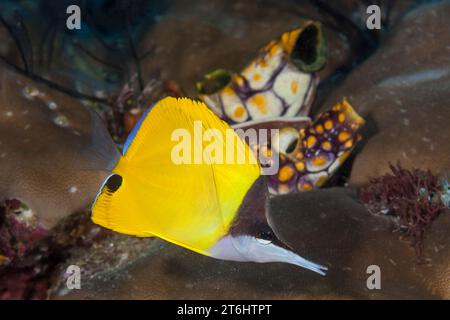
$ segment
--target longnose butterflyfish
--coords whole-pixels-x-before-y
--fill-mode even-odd
[[[147,110],[133,130],[125,143],[122,155],[99,191],[92,208],[92,221],[104,227],[125,234],[143,237],[157,237],[204,255],[223,260],[257,262],[281,262],[300,266],[324,275],[327,268],[304,259],[279,240],[268,220],[268,188],[259,164],[249,147],[231,128],[228,124],[220,119],[203,103],[184,98],[178,99],[169,97],[158,102]],[[226,161],[220,161],[214,156],[220,153],[235,155]],[[207,150],[214,139],[221,149]],[[198,162],[198,150],[204,150]],[[199,133],[204,139],[195,138]],[[186,148],[179,148],[181,141]]]
[[[282,34],[278,40],[273,40],[261,49],[257,57],[238,74],[224,69],[218,69],[204,76],[203,80],[197,83],[196,88],[199,96],[217,115],[231,124],[236,124],[251,121],[258,121],[278,117],[307,116],[313,101],[315,90],[319,80],[317,72],[326,64],[326,47],[325,40],[320,23],[313,21],[307,21],[302,26]]]

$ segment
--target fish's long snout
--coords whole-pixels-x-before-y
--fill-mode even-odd
[[[319,264],[314,263],[300,256],[289,249],[277,239],[273,242],[272,242],[246,235],[234,237],[229,235],[220,240],[210,251],[211,256],[219,259],[237,261],[244,261],[261,263],[278,262],[291,264],[313,271],[325,277],[328,268]],[[280,245],[276,244],[280,242]]]
[[[310,261],[306,259],[294,252],[293,248],[292,248],[282,241],[275,235],[275,239],[273,240],[272,245],[276,248],[276,251],[279,251],[279,262],[282,262],[299,266],[304,268],[315,272],[323,276],[325,276],[328,269],[327,267]]]
[[[324,266],[310,261],[298,255],[293,252],[285,250],[288,252],[288,253],[285,260],[279,262],[283,262],[296,265],[307,269],[315,272],[323,276],[325,276],[328,269],[328,268]]]
[[[283,263],[292,264],[315,272],[321,275],[325,276],[328,268],[319,264],[310,261],[306,259],[294,252],[278,239],[274,239],[274,241],[270,243],[266,244],[259,239],[253,238],[254,239],[248,246],[249,250],[247,254],[250,257],[251,261],[266,262],[279,262]]]

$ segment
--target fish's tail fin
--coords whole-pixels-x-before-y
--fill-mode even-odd
[[[90,129],[92,133],[88,147],[85,152],[94,157],[94,161],[92,161],[90,169],[96,169],[100,168],[110,173],[120,158],[120,153],[116,145],[110,135],[104,122],[96,112],[90,109],[89,108],[90,120]]]

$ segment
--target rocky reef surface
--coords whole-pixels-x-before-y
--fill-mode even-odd
[[[447,179],[450,168],[450,151],[448,147],[450,108],[450,1],[440,1],[425,5],[420,1],[379,1],[383,10],[382,30],[369,31],[365,27],[366,3],[362,1],[338,1],[328,4],[323,1],[182,1],[172,0],[154,16],[152,25],[139,25],[139,36],[135,38],[136,52],[140,53],[139,70],[131,52],[109,50],[95,42],[87,42],[100,59],[79,55],[70,65],[61,46],[52,64],[35,62],[35,76],[23,72],[23,58],[5,27],[0,29],[0,90],[0,299],[354,299],[450,299],[450,211],[442,208],[425,232],[421,259],[399,224],[398,212],[375,212],[360,193],[378,178],[391,172],[389,164],[399,163],[407,170],[422,169],[441,179]],[[197,254],[158,239],[145,239],[116,234],[91,223],[89,209],[98,189],[118,155],[112,140],[104,139],[108,129],[119,146],[145,106],[144,96],[151,100],[168,94],[195,96],[195,83],[206,73],[219,67],[239,71],[267,41],[296,26],[305,17],[321,21],[328,41],[328,64],[320,72],[321,81],[313,108],[315,114],[326,110],[345,96],[367,123],[361,130],[362,140],[344,166],[324,188],[301,193],[278,196],[271,198],[270,218],[279,237],[303,256],[330,268],[326,278],[294,266],[275,263],[261,264],[220,261]],[[81,268],[81,290],[68,290],[66,269],[73,264]],[[367,267],[377,265],[381,271],[381,290],[369,290]],[[112,78],[118,60],[126,71]],[[36,28],[29,36],[35,44],[40,29]],[[63,93],[53,82],[71,90]],[[43,82],[36,74],[47,77],[52,83]],[[128,76],[139,72],[140,79]],[[447,185],[439,190],[445,196]],[[109,71],[90,73],[101,68]]]

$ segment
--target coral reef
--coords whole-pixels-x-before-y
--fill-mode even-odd
[[[37,218],[33,212],[17,199],[9,199],[0,204],[0,267],[6,265],[15,260],[23,258],[27,254],[31,247],[35,245],[37,241],[48,235],[48,230],[38,225]]]
[[[242,263],[212,259],[183,249],[175,245],[156,239],[147,256],[142,257],[124,268],[89,278],[81,290],[73,290],[64,296],[52,296],[61,299],[353,299],[450,299],[449,263],[450,259],[450,215],[440,215],[430,231],[426,245],[430,260],[428,264],[413,264],[415,254],[409,244],[398,240],[398,236],[391,232],[393,221],[381,215],[373,215],[358,201],[356,190],[349,188],[328,188],[274,197],[270,204],[271,212],[270,216],[277,234],[292,248],[328,266],[330,271],[325,278],[286,264],[271,263],[265,264]],[[366,268],[372,264],[380,266],[382,273],[382,290],[368,290],[366,286],[367,277]]]
[[[345,95],[358,113],[366,120],[366,127],[360,132],[365,139],[362,142],[363,146],[354,159],[349,182],[349,186],[360,187],[368,184],[371,178],[391,172],[387,162],[395,163],[400,160],[404,168],[409,169],[417,168],[430,169],[434,174],[441,175],[448,173],[450,166],[449,147],[450,127],[447,122],[450,117],[450,109],[448,103],[450,99],[450,57],[449,53],[450,31],[450,5],[448,1],[437,1],[430,4],[425,4],[407,13],[386,36],[379,49],[362,64],[353,69],[349,75],[338,85],[334,86],[319,107],[319,111],[327,111],[330,105]]]
[[[120,154],[100,118],[76,99],[20,74],[10,67],[0,62],[0,140],[1,144],[0,159],[0,201],[6,199],[19,199],[34,212],[40,223],[50,230],[65,217],[75,212],[83,211],[90,206],[99,187],[108,174],[108,168]]]
[[[20,2],[9,0],[0,2],[0,137],[0,299],[96,298],[149,299],[177,298],[284,299],[339,298],[450,299],[450,213],[450,187],[446,174],[450,167],[448,144],[450,109],[449,1],[438,1],[428,4],[418,0],[376,1],[382,7],[382,30],[366,29],[366,1],[344,0],[331,2],[313,1],[173,0],[156,5],[139,0],[133,7],[122,1],[83,2],[83,17],[87,18],[83,32],[67,31],[58,14],[65,16],[64,7],[69,1],[53,4],[49,1]],[[327,64],[316,72],[321,81],[309,115],[316,118],[345,96],[366,123],[359,133],[364,137],[345,164],[318,190],[271,197],[271,220],[277,233],[290,247],[330,267],[325,279],[284,264],[250,264],[220,261],[189,252],[160,240],[135,238],[114,233],[92,224],[88,208],[118,155],[116,145],[120,146],[144,110],[155,101],[167,95],[196,97],[195,84],[206,73],[217,68],[241,71],[261,46],[302,22],[302,18],[321,22],[328,48]],[[383,291],[369,291],[366,287],[366,267],[371,264],[379,265],[383,272]],[[82,289],[69,291],[66,285],[68,265],[79,265],[82,272]],[[288,137],[314,136],[309,119],[286,131]],[[282,164],[290,166],[300,162],[291,157],[293,145],[288,138],[283,150],[289,155]],[[280,174],[298,188],[297,169]],[[315,145],[307,158],[319,163]],[[95,119],[93,109],[107,125],[109,132]],[[352,130],[352,145],[359,140]],[[307,176],[315,177],[317,166]],[[98,156],[109,148],[107,157]],[[358,196],[355,187],[363,187]],[[399,161],[402,165],[387,165]]]
[[[46,299],[56,290],[64,290],[67,277],[64,273],[68,265],[75,264],[81,267],[83,279],[87,280],[95,274],[99,275],[105,272],[114,273],[115,269],[120,269],[147,252],[149,247],[152,243],[152,239],[144,239],[120,235],[93,224],[90,218],[90,212],[77,213],[65,218],[55,227],[51,230],[33,229],[21,222],[17,222],[18,207],[20,202],[13,200],[0,205],[0,259],[0,299]]]

